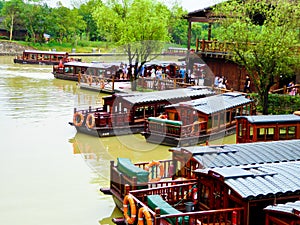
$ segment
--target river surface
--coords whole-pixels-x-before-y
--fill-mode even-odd
[[[100,187],[109,187],[109,165],[111,160],[116,161],[117,157],[124,157],[129,158],[134,162],[146,161],[170,158],[169,147],[146,143],[140,134],[106,138],[99,138],[77,133],[75,129],[68,124],[72,119],[74,107],[85,109],[90,105],[100,105],[103,94],[82,90],[77,87],[76,82],[55,79],[52,74],[52,66],[13,64],[13,57],[0,56],[0,146],[0,225],[7,225],[89,225],[112,224],[111,219],[122,215],[117,209],[111,197],[104,195],[99,191]],[[216,143],[230,143],[234,141],[233,137],[229,139],[220,140]]]

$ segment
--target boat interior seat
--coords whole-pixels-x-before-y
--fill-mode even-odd
[[[117,158],[117,170],[123,174],[123,175],[133,178],[131,177],[136,177],[138,183],[148,183],[149,176],[149,172],[133,164],[130,159],[126,158]]]
[[[147,203],[148,207],[154,211],[156,207],[160,209],[161,216],[162,215],[174,214],[178,214],[182,213],[182,212],[178,210],[162,199],[161,195],[148,195],[147,198]],[[182,225],[187,224],[189,224],[189,217],[187,216],[183,216],[185,217],[179,217],[178,220],[178,224]],[[176,218],[166,218],[167,221],[173,225],[177,224],[176,223]]]

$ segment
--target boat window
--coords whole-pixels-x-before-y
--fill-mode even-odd
[[[225,118],[226,114],[222,112],[218,115],[220,115],[220,120],[219,124],[222,125],[226,124],[225,123]]]
[[[208,118],[207,125],[207,129],[213,128],[212,127],[212,118],[210,115]]]
[[[236,109],[233,109],[231,112],[231,121],[234,121],[235,119],[236,113]]]
[[[269,128],[258,128],[257,131],[257,140],[259,141],[274,140],[275,130],[274,126]]]
[[[49,55],[44,55],[44,59],[47,60],[49,60],[50,56],[49,58]]]
[[[250,125],[249,128],[249,134],[250,136],[249,135],[250,140],[253,140],[253,126]]]
[[[209,187],[205,186],[206,185],[201,184],[200,197],[201,204],[202,203],[207,207],[209,207],[209,199],[210,191]]]
[[[295,126],[291,126],[289,127],[288,128],[288,139],[291,139],[296,138],[296,127]]]
[[[287,139],[287,127],[280,127],[279,130],[279,140],[283,140]]]
[[[226,112],[226,123],[230,123],[231,121],[231,117],[232,119],[231,114],[231,110],[230,110]]]
[[[238,136],[240,137],[244,136],[242,134],[242,126],[243,128],[242,123],[239,123],[238,126]]]
[[[213,115],[212,127],[214,128],[218,127],[219,123],[219,115],[217,114],[215,115]]]

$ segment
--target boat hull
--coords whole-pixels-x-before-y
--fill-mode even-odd
[[[86,127],[87,126],[75,126],[74,123],[70,122],[69,123],[70,125],[75,127],[77,131],[78,132],[93,136],[98,137],[106,137],[124,135],[135,134],[143,132],[144,126],[143,124],[131,125],[127,126],[109,127],[96,127],[91,129]]]
[[[54,73],[54,77],[58,79],[68,80],[73,81],[78,81],[78,76],[76,75],[69,75],[58,73]]]
[[[43,61],[27,60],[19,59],[15,58],[14,61],[14,63],[25,64],[32,64],[47,65],[57,65],[60,63],[56,61]]]
[[[183,137],[176,137],[165,135],[154,133],[147,132],[143,131],[141,133],[145,138],[148,143],[151,143],[163,145],[174,147],[187,146],[191,146],[204,143],[207,141],[215,140],[223,138],[223,137],[231,135],[235,133],[236,129],[235,125],[234,127],[227,128],[226,130],[222,130],[208,134],[203,134],[199,136]]]

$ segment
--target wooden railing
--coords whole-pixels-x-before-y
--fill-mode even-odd
[[[140,188],[145,188],[145,189],[158,187],[169,186],[175,183],[176,184],[186,182],[185,180],[179,180],[175,181],[171,179],[175,174],[174,167],[172,163],[172,160],[160,160],[161,165],[163,166],[164,170],[163,176],[161,180],[154,182],[138,183],[137,181],[137,177],[132,177],[125,175],[127,174],[122,173],[117,169],[117,165],[114,165],[114,161],[110,161],[110,175],[111,179],[110,188],[114,193],[119,193],[121,199],[124,199],[125,195],[131,190],[135,190],[139,187]],[[144,163],[139,163],[133,164],[136,166],[145,170],[146,166],[150,162],[142,162]],[[157,175],[159,174],[150,174],[150,177],[154,176],[155,177],[159,176]],[[157,173],[157,169],[153,172]]]
[[[163,224],[182,224],[182,221],[184,218],[185,224],[194,225],[230,225],[234,224],[237,225],[241,225],[244,217],[244,208],[232,208],[209,210],[211,209],[202,209],[200,210],[196,208],[194,211],[190,212],[185,211],[184,203],[192,200],[190,194],[192,189],[196,184],[196,182],[187,181],[182,184],[176,184],[168,187],[152,188],[147,189],[130,191],[129,194],[134,200],[137,207],[137,212],[141,207],[145,207],[149,212],[155,225],[160,225],[162,221],[167,221],[172,219],[173,223],[168,222]],[[158,195],[162,196],[163,200],[178,210],[182,210],[181,213],[172,214],[168,214],[162,215],[160,208],[152,209],[147,206],[147,196],[151,195]]]
[[[161,134],[165,134],[166,136],[177,137],[181,137],[198,136],[203,133],[207,133],[207,121],[197,122],[193,123],[193,124],[177,126],[177,125],[168,124],[163,122],[145,121],[145,131],[147,132]]]
[[[183,78],[168,78],[160,79],[148,77],[142,77],[138,79],[138,86],[142,87],[140,88],[155,90],[167,90],[185,87],[191,86],[193,85],[189,83],[185,83]]]

